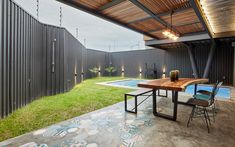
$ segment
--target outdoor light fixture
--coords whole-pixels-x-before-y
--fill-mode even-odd
[[[98,70],[98,75],[100,78],[101,74],[101,67],[99,67]]]
[[[142,69],[143,68],[139,67],[139,77],[141,80],[142,76]]]
[[[176,34],[169,30],[165,30],[164,32],[163,30],[163,34],[170,39],[175,40],[177,40],[179,38]]]
[[[99,74],[101,71],[101,67],[99,67],[98,70]]]
[[[122,65],[121,70],[122,74],[124,71],[124,66]]]
[[[207,21],[209,25],[207,26],[210,27],[214,34],[214,32],[219,32],[218,27],[215,26],[217,26],[216,24],[215,17],[214,17],[212,12],[213,12],[210,8],[207,3],[207,1],[203,0],[198,1],[200,2],[200,5],[205,16],[205,18]],[[222,14],[228,12],[224,10],[226,9],[221,8],[220,10],[220,14],[222,17]]]
[[[163,72],[162,77],[162,78],[166,78],[166,70],[165,65],[162,70],[162,74]]]
[[[171,23],[170,27],[171,27],[170,29],[166,29],[166,30],[162,32],[165,36],[169,38],[169,39],[176,40],[179,38],[177,34],[172,31],[172,18],[173,11],[171,11]],[[166,25],[166,27],[167,27],[167,26]]]
[[[122,64],[121,71],[121,76],[124,77],[124,66]]]

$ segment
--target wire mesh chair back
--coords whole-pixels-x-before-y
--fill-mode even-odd
[[[214,103],[214,99],[219,90],[220,86],[224,83],[222,82],[217,82],[213,88],[212,92],[210,96],[210,105]]]

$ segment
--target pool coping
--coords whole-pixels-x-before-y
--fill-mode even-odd
[[[145,88],[137,87],[124,86],[120,85],[112,85],[108,83],[118,82],[132,80],[140,80],[142,79],[133,78],[127,78],[129,79],[116,80],[112,81],[100,82],[95,84],[106,86],[116,87],[121,88],[134,89],[138,89],[136,90],[140,89],[144,89]],[[152,80],[144,79],[142,80],[150,81]]]

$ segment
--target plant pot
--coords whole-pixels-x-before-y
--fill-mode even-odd
[[[176,72],[175,77],[176,75],[175,80],[178,81],[179,79],[179,70],[175,70],[175,74]]]
[[[174,70],[170,71],[170,80],[173,82],[179,80],[179,70]]]

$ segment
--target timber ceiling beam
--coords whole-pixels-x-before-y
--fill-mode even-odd
[[[172,28],[172,32],[173,31],[178,34],[180,35],[180,33],[173,27],[169,24],[163,20],[158,16],[155,14],[141,3],[137,0],[128,0],[131,2],[139,8],[143,10],[143,11],[149,15],[154,19],[163,25],[169,28]]]
[[[143,21],[153,18],[151,16],[149,17],[143,18],[132,21],[127,24],[130,24]],[[179,8],[174,10],[173,9],[174,13],[178,13],[183,12],[187,10],[192,9],[188,7],[186,8]],[[164,12],[159,14],[154,14],[158,17],[161,17],[166,16],[171,14],[171,13],[169,10],[168,12]]]

